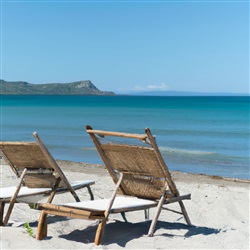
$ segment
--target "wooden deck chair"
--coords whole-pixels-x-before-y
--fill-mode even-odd
[[[77,202],[81,201],[80,200],[75,191],[76,190],[85,187],[88,189],[91,199],[94,199],[90,186],[94,184],[95,182],[91,180],[81,181],[77,181],[70,183],[63,172],[49,152],[35,131],[33,134],[37,142],[0,142],[0,152],[4,160],[12,169],[16,175],[16,176],[20,178],[19,184],[15,187],[10,187],[0,188],[0,225],[2,226],[7,224],[14,206],[15,202],[34,203],[49,195],[47,203],[51,203],[54,197],[55,193],[61,193],[70,191]],[[4,207],[6,203],[10,203],[8,210],[3,221],[4,211]]]
[[[132,134],[94,130],[89,126],[87,126],[87,132],[91,137],[109,173],[116,184],[116,188],[111,198],[92,201],[88,201],[76,203],[70,203],[57,205],[53,204],[37,204],[36,209],[43,210],[39,220],[37,239],[40,240],[47,236],[47,225],[46,216],[48,214],[93,220],[99,220],[95,240],[96,245],[101,244],[105,228],[109,214],[148,209],[153,207],[157,207],[157,211],[149,229],[148,236],[152,236],[163,205],[175,202],[179,202],[182,213],[189,226],[191,224],[184,206],[182,200],[191,198],[191,194],[180,196],[180,195],[173,181],[165,163],[156,144],[155,139],[152,135],[149,129],[146,129],[146,134]],[[143,145],[133,145],[118,143],[104,143],[103,138],[107,136],[118,137],[129,139],[138,139],[143,142]],[[123,195],[116,195],[120,193]]]

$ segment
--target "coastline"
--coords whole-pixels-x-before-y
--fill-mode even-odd
[[[206,181],[210,183],[216,184],[220,184],[222,182],[228,183],[228,185],[234,185],[234,183],[246,183],[250,184],[250,180],[249,179],[237,178],[233,178],[214,175],[210,175],[197,173],[186,173],[186,172],[170,170],[172,177],[177,180],[189,181],[202,182]],[[77,162],[66,160],[56,160],[57,162],[64,171],[69,171],[82,172],[89,173],[93,172],[97,173],[100,171],[104,173],[105,172],[106,172],[105,166],[101,164],[96,164]]]
[[[191,220],[194,226],[188,227],[181,215],[166,210],[162,210],[154,236],[150,237],[145,237],[155,210],[150,209],[150,221],[145,221],[143,211],[127,213],[128,223],[125,223],[120,215],[112,215],[106,229],[103,246],[96,247],[93,243],[97,222],[59,217],[49,217],[48,237],[42,241],[38,241],[29,235],[23,226],[28,220],[33,232],[33,236],[36,235],[37,223],[41,211],[32,210],[25,204],[16,204],[10,219],[10,225],[1,228],[1,249],[83,249],[96,248],[119,249],[123,248],[134,249],[223,249],[249,249],[249,196],[250,180],[237,179],[186,173],[171,171],[172,176],[181,194],[191,193],[191,201],[185,201],[185,205]],[[93,180],[97,182],[92,187],[95,198],[109,198],[114,188],[112,180],[103,165],[57,160],[58,163],[70,181],[79,180]],[[15,185],[17,181],[10,167],[1,162],[1,187]],[[67,193],[55,196],[54,203],[73,202],[72,196]],[[81,200],[89,199],[88,193],[86,189],[77,190]],[[170,204],[167,208],[178,210],[178,204]]]

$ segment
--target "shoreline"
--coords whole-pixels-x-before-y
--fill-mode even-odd
[[[56,159],[56,161],[60,167],[64,169],[65,171],[69,171],[70,170],[78,172],[82,172],[87,171],[88,173],[90,169],[95,170],[96,168],[99,169],[105,170],[105,166],[103,164],[95,163],[83,162],[70,160],[66,160]],[[245,178],[227,177],[216,175],[212,175],[201,173],[186,172],[182,171],[172,170],[170,168],[170,172],[173,176],[177,176],[182,174],[184,175],[188,175],[199,178],[199,179],[206,178],[216,180],[244,183],[250,183],[250,177],[249,179]],[[1,166],[3,160],[1,154],[0,156],[0,160]],[[4,161],[4,165],[6,164]]]
[[[185,194],[191,193],[191,200],[184,202],[193,226],[187,226],[182,215],[163,209],[157,222],[156,229],[152,238],[146,236],[152,219],[155,213],[155,209],[150,209],[150,220],[145,220],[143,211],[126,213],[128,222],[124,222],[120,214],[110,216],[105,232],[103,246],[94,246],[94,237],[97,226],[97,221],[91,221],[54,216],[48,216],[48,237],[41,241],[36,241],[37,224],[41,211],[31,209],[25,204],[15,204],[13,211],[10,218],[9,225],[1,228],[1,249],[118,249],[211,249],[249,249],[249,199],[250,181],[197,174],[193,174],[171,171],[172,176],[180,193]],[[104,165],[58,160],[58,164],[63,170],[69,181],[82,180],[95,180],[92,189],[95,199],[110,198],[115,186]],[[1,187],[14,186],[18,181],[11,169],[1,161]],[[69,192],[55,196],[53,203],[75,202],[72,196]],[[82,201],[89,200],[89,195],[86,189],[81,189],[76,192]],[[179,205],[176,203],[165,206],[171,210],[179,211]],[[32,231],[31,237],[24,226],[27,221]],[[9,205],[6,204],[5,213]]]
[[[224,177],[222,176],[212,175],[197,173],[184,172],[180,171],[170,170],[170,172],[173,178],[181,177],[183,174],[187,179],[189,175],[191,179],[196,178],[200,180],[206,179],[208,180],[210,179],[214,181],[218,180],[219,181],[224,181],[240,183],[246,183],[250,184],[250,179],[238,178]],[[85,171],[89,172],[90,168],[94,172],[97,168],[101,171],[106,171],[105,166],[101,164],[97,164],[78,162],[67,160],[56,160],[60,167],[66,171],[69,170],[73,170],[79,172],[83,172]]]

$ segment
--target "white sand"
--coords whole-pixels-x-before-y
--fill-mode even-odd
[[[10,218],[9,225],[1,228],[1,249],[119,249],[123,248],[134,249],[249,249],[249,181],[233,180],[227,180],[200,175],[185,174],[176,172],[172,174],[181,194],[192,194],[192,201],[184,201],[190,218],[194,226],[188,227],[185,222],[182,215],[165,210],[162,211],[153,237],[146,237],[151,221],[144,221],[144,211],[126,213],[129,223],[125,223],[120,215],[111,215],[105,233],[102,246],[95,246],[93,242],[96,230],[97,221],[90,221],[52,216],[48,217],[48,237],[41,241],[35,239],[40,211],[32,210],[25,204],[16,204]],[[64,171],[71,168],[72,172],[65,172],[70,181],[79,180],[95,180],[96,184],[92,188],[95,198],[109,198],[114,188],[112,180],[103,167],[87,164],[64,162],[59,161]],[[9,166],[1,165],[1,186],[6,187],[18,183]],[[73,202],[73,197],[68,193],[55,196],[54,203]],[[81,200],[90,199],[86,188],[77,192]],[[33,231],[33,236],[29,235],[23,225],[28,220]],[[171,209],[180,210],[177,203],[166,206]],[[156,210],[150,209],[150,220],[151,220]],[[7,212],[8,204],[5,209]]]

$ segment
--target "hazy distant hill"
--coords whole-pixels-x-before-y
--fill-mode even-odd
[[[249,94],[245,93],[239,93],[221,92],[197,92],[179,91],[145,91],[143,92],[133,92],[125,93],[125,95],[129,95],[148,96],[249,96]]]
[[[0,94],[5,95],[116,95],[112,92],[104,91],[99,90],[98,88],[93,85],[91,81],[82,81],[67,83],[60,83],[38,84],[33,84],[21,81],[17,82],[11,82],[0,80]]]

